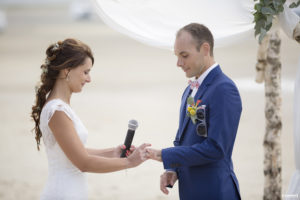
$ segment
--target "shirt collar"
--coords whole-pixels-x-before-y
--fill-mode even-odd
[[[211,71],[219,65],[218,63],[215,63],[207,69],[197,80],[199,84],[199,88],[200,87],[203,81],[210,72]]]

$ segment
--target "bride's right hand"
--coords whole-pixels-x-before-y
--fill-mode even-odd
[[[147,143],[145,143],[141,145],[134,150],[128,158],[127,156],[128,164],[129,168],[138,166],[139,165],[143,162],[148,159],[146,156],[146,149],[144,148],[151,146],[151,144]]]

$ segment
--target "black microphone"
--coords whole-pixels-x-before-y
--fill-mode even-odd
[[[131,145],[135,132],[135,130],[136,130],[138,126],[138,122],[135,120],[130,120],[128,124],[128,129],[127,134],[125,139],[124,144],[126,147],[126,148],[122,150],[120,157],[122,158],[126,157],[126,151],[130,149]]]

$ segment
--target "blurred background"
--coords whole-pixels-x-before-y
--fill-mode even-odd
[[[0,0],[0,150],[0,199],[20,199],[27,200],[38,199],[47,178],[47,161],[44,145],[38,152],[32,129],[34,125],[30,117],[31,109],[35,99],[34,87],[38,81],[41,72],[40,65],[44,62],[46,49],[50,44],[70,37],[78,39],[89,45],[94,52],[95,63],[91,73],[92,82],[84,87],[83,92],[73,95],[71,105],[90,132],[87,146],[97,148],[111,147],[123,143],[126,134],[128,121],[133,118],[138,120],[140,124],[134,140],[135,146],[147,141],[155,148],[171,147],[178,126],[180,99],[187,82],[185,75],[176,65],[176,58],[172,51],[147,46],[119,33],[105,25],[94,11],[92,4],[84,1],[60,0]],[[235,171],[239,180],[242,200],[262,199],[263,189],[263,138],[265,130],[264,107],[264,86],[254,82],[257,47],[257,41],[252,37],[237,44],[215,49],[215,58],[225,73],[233,79],[239,88],[243,103],[243,111],[233,153]],[[164,195],[159,189],[160,174],[164,171],[161,163],[147,161],[137,168],[108,174],[88,174],[89,192],[89,199],[120,200],[125,197],[134,200],[178,200],[177,183],[168,196]],[[287,189],[290,178],[295,169],[294,165],[293,132],[293,95],[296,70],[299,60],[299,45],[281,33],[282,41],[281,49],[282,67],[282,162],[283,194]]]

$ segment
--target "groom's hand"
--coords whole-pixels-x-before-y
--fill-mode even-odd
[[[133,151],[131,155],[126,158],[128,162],[128,166],[129,168],[138,166],[139,165],[143,162],[148,159],[145,155],[145,151],[146,147],[152,146],[150,145],[152,144],[145,143],[141,145],[134,151]]]
[[[150,159],[156,160],[162,162],[161,151],[161,150],[154,149],[150,148],[146,148],[145,151],[146,151],[145,153],[147,158]]]
[[[165,194],[168,194],[169,192],[167,188],[168,184],[169,185],[173,186],[177,180],[177,173],[173,171],[167,171],[163,173],[160,178],[160,187],[161,191]]]

